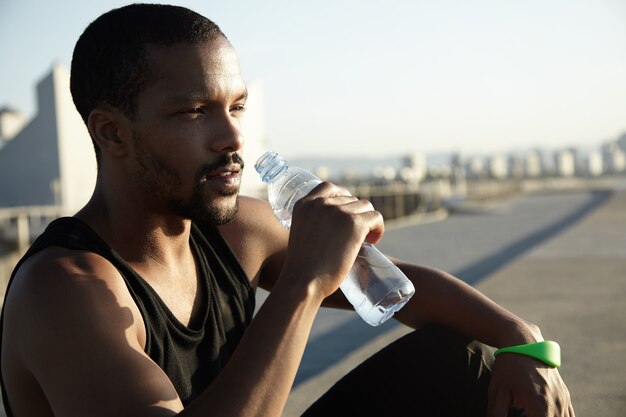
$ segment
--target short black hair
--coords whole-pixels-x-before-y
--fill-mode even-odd
[[[136,3],[109,11],[89,24],[78,40],[74,48],[71,66],[70,88],[74,103],[83,120],[87,123],[90,112],[98,106],[104,104],[119,108],[131,120],[135,118],[138,94],[156,78],[148,59],[146,45],[169,45],[177,43],[197,44],[213,40],[221,36],[225,36],[217,25],[206,17],[184,7],[169,5]],[[96,155],[99,160],[99,150],[95,143]]]

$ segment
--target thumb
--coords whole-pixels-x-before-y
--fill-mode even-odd
[[[506,390],[496,389],[490,389],[489,392],[487,408],[487,417],[507,417],[511,399],[510,393]]]

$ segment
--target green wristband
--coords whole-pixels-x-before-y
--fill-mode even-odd
[[[519,345],[497,349],[494,353],[495,358],[502,353],[515,353],[532,357],[539,360],[552,367],[557,368],[561,366],[561,360],[560,347],[558,343],[553,341],[543,341],[541,342]]]

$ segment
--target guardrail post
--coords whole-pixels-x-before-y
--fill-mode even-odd
[[[17,248],[20,253],[25,252],[30,244],[29,218],[28,214],[24,213],[17,214],[16,221],[17,243]]]

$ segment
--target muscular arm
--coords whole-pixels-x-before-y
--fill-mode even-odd
[[[11,403],[15,415],[49,415],[43,411],[47,406],[55,416],[167,415],[183,408],[174,389],[165,375],[144,353],[145,333],[141,317],[116,270],[101,258],[93,254],[82,253],[59,248],[50,248],[31,258],[19,271],[6,302],[3,354],[3,374]]]
[[[535,325],[526,321],[500,306],[474,288],[455,277],[440,270],[412,264],[393,259],[394,263],[413,281],[416,292],[408,304],[393,317],[411,327],[416,328],[425,322],[436,322],[450,327],[491,346],[500,347],[533,342],[538,340],[542,340],[539,328]]]

